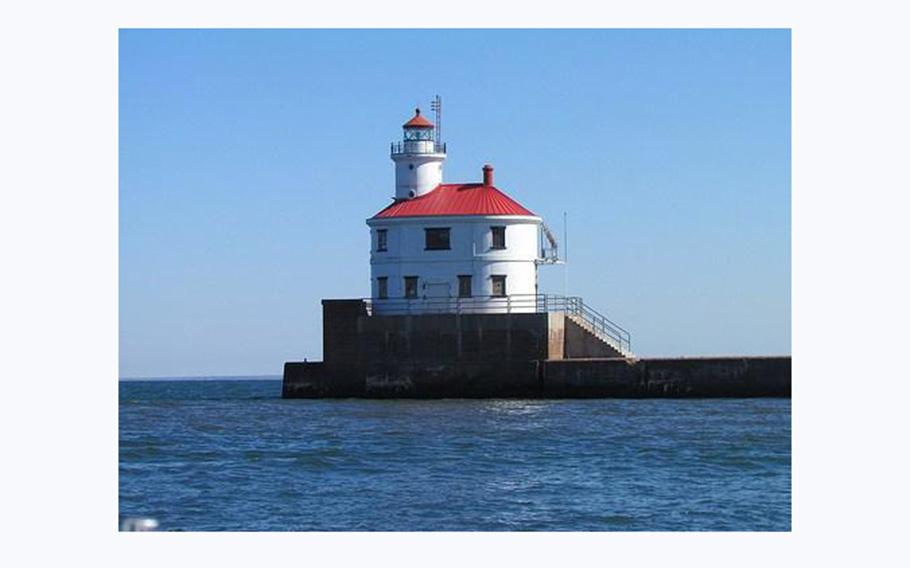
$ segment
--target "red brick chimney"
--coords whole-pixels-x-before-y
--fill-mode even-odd
[[[494,168],[488,164],[483,165],[483,186],[493,186],[493,172]]]

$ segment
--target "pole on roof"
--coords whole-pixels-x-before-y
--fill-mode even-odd
[[[441,136],[442,108],[441,97],[437,94],[431,104],[431,108],[435,113],[435,142],[438,148],[441,144]]]
[[[568,257],[567,253],[568,249],[567,244],[568,244],[567,235],[567,212],[564,211],[563,219],[564,225],[563,253],[564,265],[564,297],[568,297]]]

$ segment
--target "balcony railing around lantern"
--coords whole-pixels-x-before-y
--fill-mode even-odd
[[[464,314],[546,313],[550,312],[563,313],[573,317],[573,321],[586,328],[625,355],[631,355],[631,336],[628,331],[587,305],[580,297],[543,294],[515,294],[504,296],[436,297],[363,299],[368,315],[409,315],[455,313]]]
[[[437,143],[433,141],[417,140],[412,141],[398,142],[391,142],[391,155],[414,154],[446,153],[446,143]]]

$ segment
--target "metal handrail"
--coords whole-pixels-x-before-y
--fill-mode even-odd
[[[601,316],[586,306],[582,307],[582,318],[585,322],[593,327],[595,331],[604,336],[611,338],[622,351],[631,351],[631,338],[628,332],[614,325],[607,319]]]
[[[590,330],[623,354],[631,353],[631,334],[625,329],[589,306],[580,297],[545,294],[514,294],[506,296],[435,297],[363,299],[368,315],[396,315],[453,313],[462,314],[531,313],[557,312],[575,316],[575,321]]]
[[[433,152],[421,152],[405,151],[406,146],[404,142],[391,142],[391,155],[412,154],[439,153],[446,153],[446,143],[439,143],[428,140],[426,141],[421,140],[419,141],[407,141],[412,144],[418,142],[432,142]]]

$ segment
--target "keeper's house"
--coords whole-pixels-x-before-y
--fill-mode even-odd
[[[538,264],[555,260],[555,248],[542,248],[542,219],[494,186],[493,166],[484,165],[482,182],[445,184],[442,180],[446,146],[437,141],[432,123],[421,115],[418,108],[413,118],[404,124],[403,141],[392,145],[391,157],[396,166],[396,189],[394,202],[366,221],[371,231],[371,261],[372,305],[374,314],[460,312],[466,309],[474,313],[525,313],[537,311],[534,298],[538,293]]]

